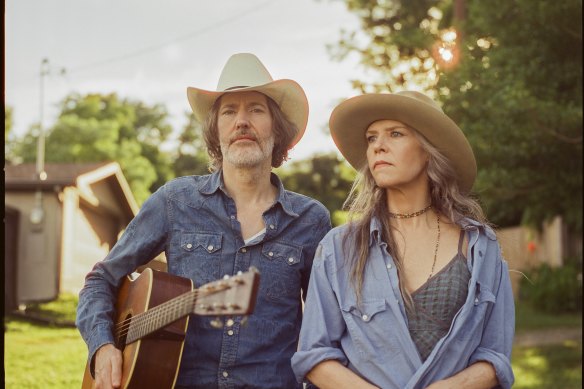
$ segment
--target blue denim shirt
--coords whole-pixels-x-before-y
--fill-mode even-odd
[[[370,230],[370,255],[365,271],[361,306],[356,305],[356,297],[350,281],[343,248],[343,238],[347,231],[347,225],[332,229],[323,240],[315,255],[300,337],[299,350],[293,357],[292,366],[298,380],[302,381],[307,373],[321,361],[333,359],[339,361],[362,377],[382,388],[424,388],[434,381],[450,377],[477,361],[487,361],[494,366],[500,387],[510,388],[514,381],[510,360],[514,330],[514,303],[507,264],[503,259],[494,232],[489,228],[466,218],[461,224],[469,238],[467,260],[471,276],[466,301],[455,317],[446,336],[439,341],[426,361],[422,361],[409,332],[404,303],[399,290],[398,277],[393,259],[387,252],[385,243],[378,238],[380,229],[378,221],[373,219]]]
[[[212,317],[191,315],[176,385],[199,387],[237,388],[250,386],[260,388],[289,388],[298,387],[289,361],[296,350],[302,317],[301,300],[301,288],[306,293],[314,253],[318,243],[331,228],[329,213],[323,205],[310,198],[285,190],[275,174],[271,175],[271,183],[279,189],[276,201],[263,215],[267,231],[262,238],[246,245],[243,240],[234,202],[226,193],[220,171],[211,175],[182,177],[171,181],[162,187],[148,199],[104,261],[98,262],[86,278],[85,287],[81,290],[77,315],[77,325],[89,348],[90,361],[99,346],[114,342],[111,330],[114,298],[117,287],[126,275],[164,251],[166,255],[169,273],[189,278],[198,286],[255,266],[260,272],[260,285],[254,313],[249,316],[246,324],[242,326],[241,317],[236,317],[234,326],[217,329],[211,326]]]

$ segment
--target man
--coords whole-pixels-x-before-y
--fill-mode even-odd
[[[89,359],[93,362],[96,386],[105,388],[116,387],[121,379],[121,352],[114,347],[111,317],[116,288],[124,277],[164,250],[169,273],[189,278],[198,286],[255,266],[261,274],[259,290],[255,310],[244,326],[240,317],[225,321],[218,329],[212,318],[194,315],[190,318],[176,388],[237,388],[241,387],[272,388],[298,387],[289,362],[296,349],[302,314],[300,292],[306,293],[313,257],[317,244],[330,228],[330,217],[326,208],[313,199],[285,190],[271,168],[280,166],[287,158],[288,150],[299,141],[305,130],[308,113],[307,99],[301,87],[292,80],[274,80],[259,60],[253,54],[236,54],[229,59],[222,72],[216,92],[188,87],[188,98],[196,118],[205,122],[204,135],[214,173],[209,175],[182,177],[167,183],[149,198],[104,261],[97,263],[87,277],[79,301],[77,325],[89,348]]]

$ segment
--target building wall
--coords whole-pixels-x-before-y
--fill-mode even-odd
[[[119,216],[105,211],[100,207],[96,208],[80,200],[77,189],[70,186],[65,193],[66,202],[65,211],[67,225],[64,231],[63,239],[66,243],[67,251],[63,256],[63,266],[61,275],[62,281],[61,291],[73,293],[78,293],[83,286],[86,274],[92,269],[96,262],[103,260],[116,241],[120,230]]]
[[[30,214],[35,204],[35,192],[5,192],[5,204],[17,209],[20,213],[19,228],[18,234],[17,295],[18,303],[25,303],[29,301],[53,300],[58,294],[59,286],[59,279],[60,235],[62,222],[61,213],[61,206],[57,194],[53,192],[43,192],[43,206],[45,213],[45,218],[40,229],[36,229],[30,221]]]
[[[510,275],[515,296],[517,296],[521,279],[525,276],[521,273],[545,263],[555,267],[563,265],[563,260],[568,254],[567,246],[569,246],[568,241],[567,230],[560,216],[543,225],[541,231],[521,226],[504,228],[497,230],[497,236],[501,246],[503,256],[508,263],[510,271]],[[582,241],[580,239],[580,254]]]

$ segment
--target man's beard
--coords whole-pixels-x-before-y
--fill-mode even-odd
[[[275,142],[273,134],[268,138],[261,140],[257,138],[254,134],[248,131],[235,133],[227,142],[221,142],[220,146],[224,161],[229,163],[238,168],[248,168],[255,167],[262,164],[267,160],[271,162],[274,145]],[[234,140],[243,135],[250,136],[255,140],[255,143],[245,144],[235,144]]]

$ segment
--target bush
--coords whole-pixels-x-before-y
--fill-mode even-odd
[[[555,313],[582,312],[582,300],[583,296],[582,275],[582,265],[581,261],[567,261],[565,265],[561,267],[553,268],[547,264],[543,264],[536,268],[527,272],[528,279],[522,279],[520,290],[520,299],[526,302],[535,308],[544,312]]]

